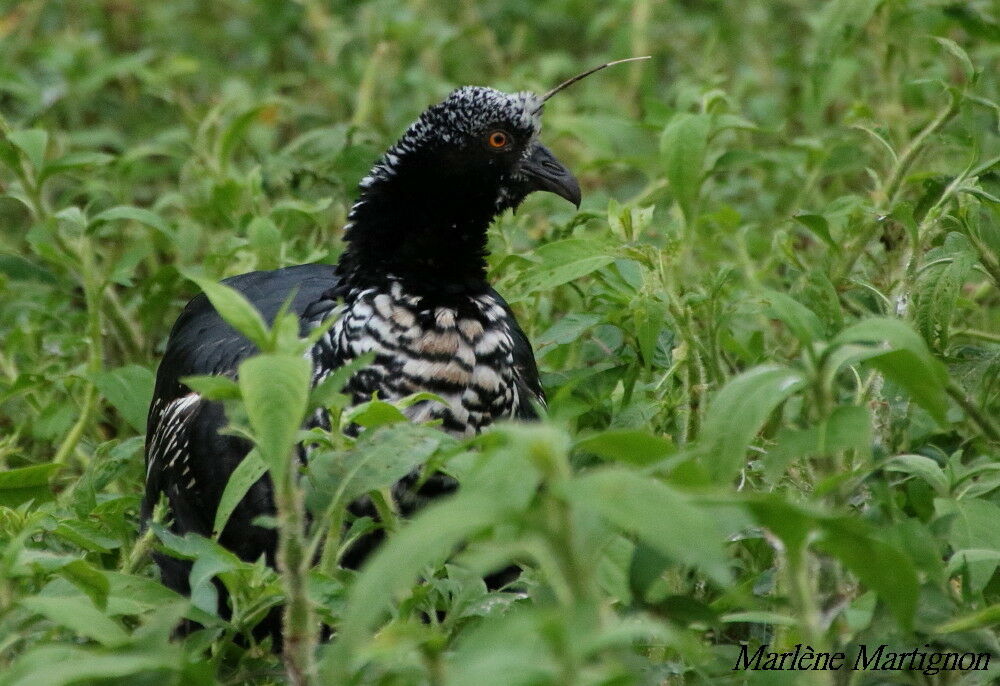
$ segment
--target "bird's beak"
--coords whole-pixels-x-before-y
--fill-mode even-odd
[[[551,192],[569,201],[579,208],[581,201],[581,191],[578,181],[568,169],[544,146],[540,144],[536,144],[527,160],[522,164],[521,171],[528,180],[529,192],[538,191],[546,191]]]

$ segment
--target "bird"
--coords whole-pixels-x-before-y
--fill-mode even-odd
[[[506,301],[487,279],[487,230],[495,218],[536,191],[551,192],[579,207],[582,195],[577,179],[539,139],[544,101],[570,84],[619,60],[586,71],[540,96],[528,91],[509,93],[482,86],[463,86],[422,112],[358,183],[359,194],[344,225],[344,249],[336,264],[307,264],[240,275],[222,281],[249,301],[269,324],[284,306],[298,318],[303,335],[321,325],[329,327],[308,352],[315,384],[343,365],[369,354],[373,361],[353,374],[344,390],[355,404],[377,397],[391,402],[424,390],[439,397],[406,407],[407,418],[416,422],[437,420],[442,430],[459,437],[473,436],[500,419],[533,420],[546,402],[531,344]],[[203,293],[189,301],[171,329],[157,374],[147,424],[145,492],[139,518],[147,523],[161,497],[166,501],[166,525],[172,533],[211,536],[214,516],[229,477],[253,446],[246,438],[221,431],[228,424],[223,404],[202,397],[181,380],[192,375],[235,376],[239,363],[258,352],[254,344],[224,321]],[[244,560],[274,563],[278,537],[273,529],[255,524],[257,517],[274,513],[272,484],[266,475],[251,487],[219,535],[218,542]],[[187,594],[191,562],[159,553],[154,555],[163,585]],[[454,490],[454,483],[444,476],[421,486],[423,496],[400,508],[406,516],[425,499]],[[343,564],[356,567],[370,551],[371,545],[349,553]],[[400,499],[416,479],[404,479],[393,492]]]

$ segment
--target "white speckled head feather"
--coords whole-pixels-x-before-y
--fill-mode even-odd
[[[525,140],[534,139],[540,133],[541,101],[536,94],[526,91],[511,94],[482,86],[464,86],[455,90],[443,101],[426,109],[393,146],[389,148],[372,170],[359,184],[363,190],[378,180],[390,178],[394,173],[401,159],[414,150],[449,145],[460,145],[482,135],[492,126],[510,127],[513,133]]]

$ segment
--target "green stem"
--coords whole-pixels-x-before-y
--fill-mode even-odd
[[[927,126],[914,137],[902,152],[885,186],[884,196],[889,208],[894,205],[905,175],[913,163],[929,137],[938,131],[958,113],[962,98],[953,92],[949,92],[949,102]]]
[[[289,681],[294,686],[308,686],[315,683],[316,673],[314,657],[318,635],[312,604],[308,596],[308,574],[311,558],[307,555],[304,538],[305,514],[303,494],[293,474],[297,461],[294,456],[288,456],[281,474],[276,474],[274,491],[279,537],[277,556],[277,564],[286,598],[282,625],[284,641],[282,656]]]
[[[958,329],[951,332],[951,336],[962,336],[986,341],[996,343],[1000,343],[1000,334],[972,329]]]
[[[971,422],[977,426],[985,437],[994,442],[1000,442],[1000,429],[993,423],[992,419],[982,412],[980,408],[968,398],[965,392],[957,382],[949,378],[946,389],[949,395],[967,414]]]
[[[101,371],[103,363],[103,353],[101,303],[101,295],[104,285],[102,278],[98,273],[89,239],[85,236],[80,239],[79,249],[85,302],[88,318],[87,332],[88,346],[88,355],[86,370],[88,378],[84,379],[85,389],[79,417],[61,442],[52,461],[61,465],[67,462],[91,422],[97,406],[97,390],[93,383],[93,377]]]

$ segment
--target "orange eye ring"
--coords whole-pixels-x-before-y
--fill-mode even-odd
[[[497,150],[502,149],[508,146],[510,142],[510,136],[504,131],[497,130],[490,133],[487,138],[487,142],[490,147]]]

